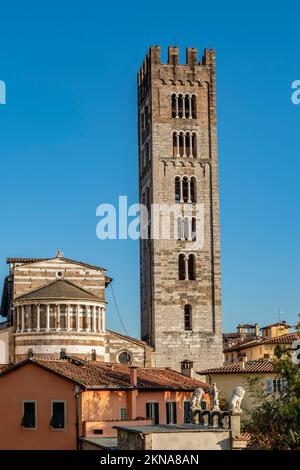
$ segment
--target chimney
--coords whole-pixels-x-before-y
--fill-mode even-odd
[[[259,324],[257,323],[255,323],[255,336],[258,337],[259,335]]]
[[[133,386],[137,386],[137,367],[131,366],[130,369],[130,384]]]
[[[66,349],[65,348],[61,348],[60,351],[60,359],[66,359],[67,357]]]
[[[33,353],[33,349],[29,348],[31,349],[28,349],[27,357],[29,358],[33,358],[34,354]]]
[[[240,363],[242,371],[243,370],[245,369],[245,365],[247,362],[247,355],[245,354],[241,355],[240,354],[238,361]]]
[[[193,365],[194,365],[193,361],[185,360],[184,360],[180,363],[181,365],[181,374],[187,376],[185,377],[193,378],[194,374],[194,369]]]

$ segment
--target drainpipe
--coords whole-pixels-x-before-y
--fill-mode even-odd
[[[76,416],[76,424],[75,422],[76,430],[76,450],[80,450],[79,447],[79,407],[80,388],[78,385],[75,385],[75,398]]]

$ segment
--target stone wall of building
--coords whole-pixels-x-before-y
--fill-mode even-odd
[[[192,176],[196,178],[197,203],[202,205],[204,212],[204,243],[202,247],[199,239],[195,242],[170,239],[141,240],[141,282],[142,338],[155,347],[155,365],[172,367],[180,371],[180,361],[187,359],[195,362],[195,367],[222,365],[220,269],[218,164],[217,154],[216,115],[215,50],[206,50],[200,63],[198,63],[196,49],[187,49],[187,64],[179,64],[177,48],[169,48],[169,64],[161,64],[159,47],[151,47],[138,76],[139,92],[139,142],[140,200],[148,206],[152,204],[166,204],[172,207],[175,203],[175,177]],[[197,157],[174,157],[172,131],[182,131],[197,132]],[[172,93],[196,94],[196,118],[191,119],[172,118]],[[196,255],[196,281],[178,280],[178,257],[180,253]],[[192,307],[192,331],[184,331],[184,307],[187,303]],[[196,204],[176,204],[176,206],[189,206],[192,216],[196,215]],[[150,154],[147,162],[144,156],[146,142],[150,144]],[[146,125],[142,123],[145,108],[148,119]],[[153,229],[153,219],[149,225]],[[171,234],[175,229],[171,224]],[[197,224],[201,223],[201,219],[197,219]]]
[[[153,348],[148,345],[144,342],[131,337],[127,337],[118,333],[111,331],[106,331],[105,337],[106,343],[106,350],[110,358],[110,362],[119,362],[119,355],[123,352],[129,352],[132,358],[131,365],[142,367],[151,367],[153,364]]]

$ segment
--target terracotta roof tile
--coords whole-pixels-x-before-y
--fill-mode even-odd
[[[7,369],[0,374],[6,374],[10,370],[16,368],[25,363],[32,362],[77,383],[83,387],[93,389],[101,389],[105,390],[110,389],[130,389],[134,388],[130,382],[130,374],[131,368],[125,365],[82,360],[70,357],[67,359],[48,359],[36,357],[26,360]],[[159,368],[137,368],[137,389],[143,389],[176,390],[191,391],[198,387],[208,390],[211,386],[199,380],[189,378],[171,369]]]
[[[234,351],[246,348],[253,346],[265,344],[290,344],[294,341],[298,339],[299,339],[299,337],[298,333],[288,333],[290,334],[281,335],[273,338],[267,339],[257,338],[253,340],[249,341],[250,340],[246,340],[235,345],[224,349],[225,354],[227,352]]]
[[[274,362],[269,360],[264,360],[260,359],[262,360],[250,361],[244,363],[244,369],[242,363],[229,364],[222,367],[208,369],[197,371],[198,375],[218,374],[222,374],[243,373],[247,374],[250,373],[261,373],[274,372]]]

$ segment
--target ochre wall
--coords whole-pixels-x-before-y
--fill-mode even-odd
[[[5,375],[0,378],[0,450],[23,449],[46,449],[50,450],[59,449],[71,450],[76,448],[76,420],[75,403],[74,384],[33,364],[26,364]],[[66,400],[66,430],[54,430],[50,427],[51,413],[51,400]],[[23,400],[37,400],[37,429],[23,429],[21,425],[23,414]]]

